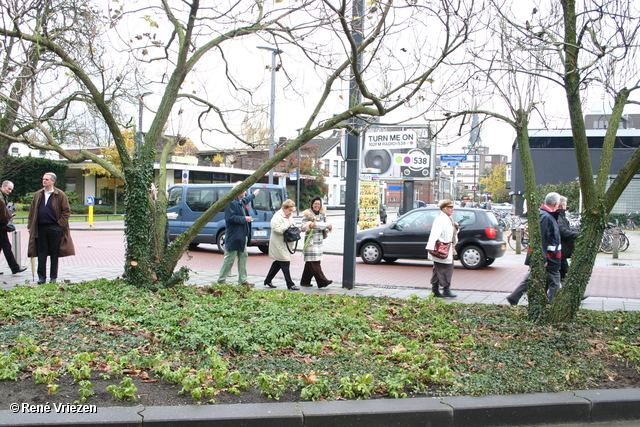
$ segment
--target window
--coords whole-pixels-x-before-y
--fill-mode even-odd
[[[330,162],[331,161],[327,160],[322,161],[324,162],[324,171],[325,169],[328,173],[330,169]]]
[[[14,156],[18,156],[19,154],[19,149],[16,147],[12,147],[11,150],[11,154]]]
[[[186,194],[187,199],[186,203],[193,212],[203,212],[207,210],[214,202],[218,200],[217,194],[215,189],[207,188],[201,189],[189,189]]]
[[[253,205],[254,209],[264,211],[275,211],[279,209],[282,205],[283,201],[281,192],[279,190],[267,189],[262,189],[258,194],[253,201]]]
[[[340,173],[340,177],[343,178],[345,177],[345,161],[341,161]]]
[[[172,188],[170,192],[169,193],[167,206],[169,207],[176,206],[181,202],[182,195],[182,191],[183,191],[182,187],[175,187],[177,188]]]
[[[333,171],[333,177],[337,177],[339,176],[338,174],[339,162],[338,160],[334,160]]]
[[[46,154],[45,151],[46,150],[39,150],[39,157],[40,157],[44,158]]]

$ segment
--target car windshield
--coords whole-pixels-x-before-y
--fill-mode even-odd
[[[439,215],[440,211],[424,210],[418,211],[413,211],[404,216],[397,221],[396,225],[396,229],[430,227],[434,220],[437,215]]]
[[[467,226],[473,224],[477,221],[476,212],[472,211],[462,210],[454,210],[452,216],[455,222],[456,222],[462,226]]]

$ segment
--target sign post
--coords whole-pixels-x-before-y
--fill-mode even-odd
[[[88,205],[88,223],[91,228],[93,224],[93,217],[94,201],[94,197],[90,196],[88,196],[86,200],[86,204]]]

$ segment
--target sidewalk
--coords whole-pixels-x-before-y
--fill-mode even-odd
[[[612,424],[629,427],[637,424],[640,419],[640,389],[582,390],[561,392],[479,397],[459,396],[432,398],[391,399],[226,405],[204,405],[200,406],[96,408],[95,412],[82,414],[64,413],[15,413],[0,407],[0,426],[72,426],[99,425],[103,426],[158,425],[275,426],[309,426],[348,425],[354,427],[378,427],[427,425],[431,426],[462,427],[533,425],[559,426],[564,423],[576,423],[598,427]],[[427,298],[431,293],[429,289],[388,286],[362,285],[350,290],[343,288],[340,283],[335,283],[325,289],[302,288],[300,293],[323,293],[404,298],[414,295]],[[114,279],[122,275],[123,263],[114,263],[119,265],[75,265],[64,267],[64,274],[61,279],[78,282],[100,278]],[[637,244],[614,261],[610,255],[598,254],[597,268],[635,270],[640,268],[640,233],[631,240]],[[591,297],[582,303],[582,309],[640,311],[640,299]],[[458,298],[444,300],[449,303],[470,303],[505,304],[506,293],[457,290]],[[30,265],[28,271],[15,275],[5,272],[0,278],[0,288],[10,289],[18,285],[34,285]],[[188,284],[202,286],[217,281],[217,270],[201,270],[191,272]],[[501,260],[506,264],[522,265],[523,255],[510,252]],[[92,230],[123,230],[123,224],[95,224]],[[286,287],[283,279],[274,279],[277,288],[269,291],[283,292]],[[249,282],[261,284],[265,277],[254,275],[249,277]],[[79,223],[71,226],[75,230],[88,230],[88,225]],[[99,232],[90,236],[91,242],[100,242]],[[337,242],[333,242],[335,253],[341,255],[342,251]],[[90,264],[92,257],[82,254],[79,258]],[[106,256],[104,248],[96,256]],[[23,258],[23,266],[29,262]]]
[[[89,227],[87,223],[71,223],[72,229],[78,231],[95,230],[97,234],[85,233],[90,243],[75,242],[77,255],[72,259],[61,259],[61,280],[78,282],[100,278],[113,279],[122,276],[124,263],[115,259],[111,266],[97,261],[94,257],[104,257],[108,250],[95,248],[100,241],[99,230],[124,230],[123,221],[114,222],[94,223],[94,227]],[[598,275],[594,274],[596,280],[617,282],[617,286],[635,286],[629,275],[636,281],[640,274],[640,231],[629,232],[631,244],[628,250],[620,253],[618,259],[613,259],[611,255],[599,253],[595,265]],[[414,295],[426,298],[432,293],[428,287],[395,286],[396,281],[387,283],[363,280],[351,290],[342,287],[342,283],[337,280],[327,288],[319,289],[314,287],[301,289],[301,293],[337,293],[350,295],[381,296],[404,298]],[[496,264],[512,266],[513,274],[518,275],[499,291],[495,290],[489,291],[455,289],[456,298],[444,299],[448,303],[467,303],[506,304],[507,290],[522,277],[524,254],[517,254],[508,248],[507,254],[496,261]],[[617,298],[606,296],[591,296],[582,302],[581,308],[602,311],[640,311],[640,299],[630,298]],[[23,273],[12,275],[6,268],[4,274],[0,276],[0,288],[7,290],[17,285],[34,285],[35,281],[26,254],[26,247],[22,247],[22,264],[29,268]],[[206,268],[194,268],[186,284],[200,286],[209,285],[217,280],[218,270]],[[343,229],[337,226],[330,238],[325,241],[325,253],[342,256]],[[456,269],[459,284],[463,276],[468,276],[468,281],[478,280],[478,277],[493,274],[489,269],[473,272],[462,269]],[[249,275],[249,281],[261,289],[265,277],[260,275]],[[273,282],[277,287],[274,291],[286,289],[284,279],[277,277]],[[385,268],[382,264],[378,266],[361,266],[362,271],[368,267]],[[23,243],[28,232],[21,228]],[[73,261],[73,266],[64,266],[66,260]],[[232,282],[236,277],[231,275],[228,281]],[[527,304],[524,298],[520,304]]]

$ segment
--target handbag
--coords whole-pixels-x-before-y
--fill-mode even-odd
[[[291,226],[283,233],[285,242],[294,242],[300,240],[301,236],[301,232],[298,228],[294,226]]]
[[[428,250],[428,253],[436,258],[445,259],[448,257],[451,243],[444,243],[439,240],[437,240],[435,244],[434,249]]]
[[[290,253],[293,254],[295,253],[297,249],[298,241],[301,237],[300,229],[294,226],[291,226],[283,233],[284,237],[285,245]],[[293,249],[290,247],[289,243],[293,243],[291,242],[295,242]]]

